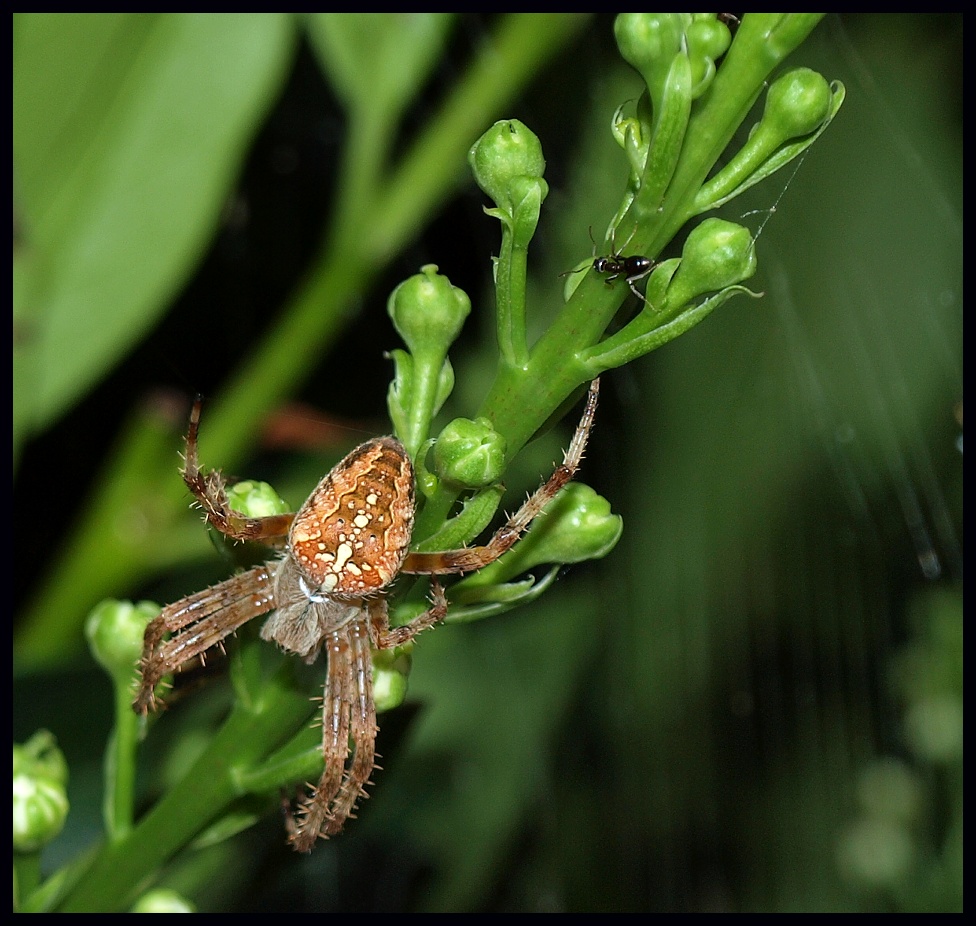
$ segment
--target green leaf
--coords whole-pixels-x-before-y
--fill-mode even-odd
[[[246,830],[258,822],[266,811],[266,801],[244,801],[238,806],[234,807],[212,824],[205,828],[191,843],[193,849],[198,850],[218,844]]]
[[[249,143],[279,89],[294,49],[291,21],[286,14],[18,14],[14,31],[14,148],[15,214],[19,224],[15,263],[16,342],[15,347],[16,440],[49,425],[115,364],[157,321],[208,245]]]
[[[306,21],[309,38],[330,81],[348,107],[360,109],[376,108],[394,118],[421,87],[440,58],[440,52],[454,19],[453,15],[442,13],[348,14],[319,14],[309,15]]]
[[[511,610],[525,606],[538,598],[553,585],[559,575],[561,567],[555,566],[538,581],[532,575],[520,581],[482,587],[467,587],[457,594],[459,600],[470,600],[469,604],[455,605],[454,600],[444,622],[454,624],[482,620],[487,617],[493,617]]]

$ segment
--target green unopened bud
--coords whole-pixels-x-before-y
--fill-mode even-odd
[[[144,633],[148,623],[160,613],[160,607],[153,602],[143,601],[136,603],[108,599],[101,602],[90,612],[85,625],[85,632],[92,655],[106,670],[117,684],[128,685],[131,681],[134,669],[142,651]]]
[[[19,852],[35,852],[54,839],[61,831],[68,815],[69,807],[65,787],[47,778],[36,778],[20,775],[13,778],[13,848]]]
[[[501,585],[539,565],[546,564],[570,564],[603,557],[613,549],[622,534],[623,522],[621,517],[611,513],[609,502],[584,483],[570,482],[534,521],[527,532],[508,553],[492,564],[468,576],[452,589],[459,599],[483,597],[483,589]]]
[[[807,68],[799,68],[782,75],[769,87],[762,119],[753,128],[745,144],[700,190],[695,198],[694,214],[701,214],[724,204],[750,187],[760,182],[801,154],[818,138],[842,105],[846,92],[842,84],[836,83],[832,86],[819,74]]]
[[[521,568],[528,569],[543,563],[570,564],[604,557],[613,549],[622,534],[623,520],[621,516],[612,514],[609,502],[584,483],[572,482],[563,488],[557,497],[536,520],[520,543],[529,548],[524,551],[525,558],[520,564]]]
[[[437,439],[434,449],[434,463],[436,472],[448,484],[470,488],[480,488],[498,481],[504,472],[507,443],[504,437],[494,430],[490,421],[486,418],[471,419],[457,418],[445,427]]]
[[[731,43],[731,35],[727,26],[715,18],[715,14],[692,14],[695,20],[687,29],[686,34],[694,86],[693,96],[699,98],[707,89],[716,72],[715,60],[725,53]]]
[[[727,24],[719,19],[716,13],[692,13],[693,22],[687,29],[687,38],[695,53],[716,59],[723,55],[728,49],[732,40],[731,32]]]
[[[662,90],[674,57],[682,51],[685,30],[691,23],[691,14],[679,13],[622,13],[617,16],[614,23],[614,34],[621,56],[640,73],[646,84],[652,101],[657,106],[662,96]]]
[[[13,746],[13,845],[15,851],[25,853],[36,852],[56,837],[63,828],[69,809],[66,791],[67,769],[63,754],[57,747],[53,736],[47,731],[39,731],[26,744]]]
[[[406,698],[409,676],[412,665],[412,643],[395,649],[374,651],[372,659],[374,672],[373,683],[373,697],[378,712],[391,710],[401,705]],[[414,616],[418,616],[426,608],[426,604],[418,607]]]
[[[541,181],[546,167],[539,138],[519,120],[502,120],[497,122],[475,142],[469,151],[468,158],[474,177],[479,186],[503,212],[513,215],[519,202],[525,198],[525,180]]]
[[[421,272],[407,279],[392,292],[388,302],[388,312],[398,332],[409,348],[409,352],[392,351],[397,372],[388,392],[388,406],[397,434],[414,458],[428,435],[431,421],[449,395],[454,385],[454,373],[447,356],[448,349],[459,333],[471,307],[470,299],[445,276],[438,274],[436,265],[430,264],[421,268]]]
[[[415,358],[439,356],[438,371],[449,347],[457,337],[471,309],[470,299],[462,290],[452,285],[447,277],[439,274],[437,265],[429,264],[421,267],[421,272],[410,277],[395,288],[388,299],[388,312],[398,333]]]
[[[763,117],[756,131],[769,133],[770,138],[767,144],[774,149],[789,140],[807,135],[818,129],[827,117],[831,106],[832,96],[829,84],[822,75],[808,68],[797,68],[782,75],[772,83],[768,90]]]
[[[138,899],[131,909],[131,913],[192,913],[197,912],[195,906],[174,890],[161,888],[147,892]]]
[[[63,753],[57,745],[56,737],[47,730],[39,730],[24,744],[13,744],[13,773],[41,777],[66,785],[68,780],[68,767]]]
[[[667,290],[668,311],[672,312],[689,303],[704,293],[715,292],[750,278],[756,271],[756,259],[753,238],[747,228],[715,217],[703,220],[688,236],[683,249],[681,262]]]
[[[284,500],[280,498],[272,486],[265,482],[250,480],[244,480],[228,488],[226,494],[229,507],[249,518],[259,518],[288,513],[292,510]]]

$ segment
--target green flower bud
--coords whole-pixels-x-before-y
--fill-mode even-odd
[[[756,131],[768,132],[771,137],[769,144],[774,148],[791,139],[807,135],[818,129],[827,117],[831,106],[832,96],[829,84],[822,75],[808,68],[797,68],[782,75],[773,82],[768,91],[763,117]]]
[[[136,603],[109,599],[101,602],[90,612],[85,625],[85,633],[93,656],[106,670],[116,683],[129,684],[142,650],[144,633],[148,623],[160,613],[160,607],[153,602],[143,601]]]
[[[19,852],[35,852],[54,839],[61,832],[69,811],[69,806],[65,788],[58,783],[45,778],[32,778],[22,774],[13,778],[13,848]]]
[[[57,741],[53,734],[46,730],[38,730],[24,745],[14,744],[13,753],[13,770],[15,775],[20,774],[41,777],[66,785],[68,780],[68,767],[63,753],[57,745]]]
[[[541,564],[566,564],[601,558],[609,553],[622,535],[623,525],[622,518],[611,513],[609,502],[584,483],[570,482],[534,521],[527,532],[510,551],[492,564],[470,575],[453,587],[452,593],[459,600],[485,600],[485,589],[497,587]],[[509,590],[518,595],[516,589]]]
[[[614,23],[614,34],[621,56],[640,73],[646,84],[653,103],[658,106],[673,57],[682,51],[685,30],[691,23],[690,14],[621,13],[617,16]]]
[[[133,906],[131,910],[132,913],[196,913],[196,907],[175,891],[168,889],[159,888],[148,892],[140,897]]]
[[[543,563],[570,564],[604,557],[613,549],[622,534],[623,520],[621,516],[612,514],[609,502],[584,483],[571,482],[561,490],[557,497],[535,521],[519,545],[525,547],[519,566],[524,570]]]
[[[667,290],[667,309],[672,312],[689,303],[704,293],[715,292],[748,279],[757,270],[753,237],[745,227],[716,218],[708,218],[703,221],[688,235],[683,250],[681,262]]]
[[[452,285],[447,277],[437,274],[437,265],[429,264],[421,267],[421,272],[405,280],[394,289],[388,300],[388,312],[398,333],[415,358],[438,357],[438,372],[449,347],[457,337],[471,309],[470,299],[462,290]]]
[[[687,40],[692,49],[692,53],[708,57],[714,60],[725,54],[731,44],[732,38],[728,25],[717,18],[716,14],[692,14],[693,22],[687,29]]]
[[[63,828],[69,809],[66,791],[67,769],[63,755],[56,746],[53,736],[48,731],[40,731],[22,746],[14,745],[13,805],[13,845],[15,851],[27,853],[38,851],[57,836]]]
[[[388,301],[388,313],[410,352],[392,351],[396,368],[395,377],[388,392],[388,406],[397,434],[414,458],[428,435],[431,421],[453,389],[454,373],[447,356],[448,349],[459,333],[471,307],[469,297],[446,277],[438,274],[436,265],[428,264],[421,268],[421,272],[402,282],[391,294]]]
[[[406,698],[409,675],[412,665],[412,643],[389,650],[374,651],[373,656],[374,675],[373,680],[373,691],[374,701],[378,712],[391,710],[401,705]],[[418,607],[414,616],[418,616],[427,607],[425,603]]]
[[[227,489],[226,495],[229,507],[249,518],[258,518],[288,513],[291,509],[285,501],[280,498],[272,486],[265,482],[246,480],[235,484]]]
[[[686,35],[694,87],[693,95],[696,99],[706,91],[716,72],[715,60],[725,53],[731,43],[731,35],[727,26],[716,19],[713,14],[693,14],[695,21],[688,27]]]
[[[782,75],[769,87],[762,119],[753,128],[745,144],[701,189],[695,198],[695,213],[699,214],[724,204],[750,187],[763,180],[798,156],[812,144],[843,103],[845,92],[843,85],[835,84],[832,88],[820,74],[805,68],[799,68]]]
[[[518,203],[525,198],[525,178],[541,181],[545,168],[545,162],[540,141],[534,133],[518,120],[501,120],[493,125],[469,150],[468,161],[478,186],[507,214],[514,215]]]
[[[445,427],[437,439],[434,449],[434,464],[436,472],[444,481],[454,485],[470,488],[480,488],[498,481],[504,472],[507,443],[504,437],[496,432],[487,418],[470,419],[456,418]]]

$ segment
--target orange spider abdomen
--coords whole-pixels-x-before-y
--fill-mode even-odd
[[[380,590],[396,577],[407,553],[412,533],[414,513],[414,473],[411,460],[402,444],[393,437],[372,439],[354,449],[325,476],[297,513],[289,531],[288,548],[295,562],[316,592],[337,597],[360,597]]]

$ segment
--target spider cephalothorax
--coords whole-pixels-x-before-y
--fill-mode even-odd
[[[140,714],[156,707],[155,687],[162,678],[219,643],[251,619],[272,611],[260,635],[310,663],[324,650],[328,661],[323,710],[323,776],[303,801],[290,838],[298,851],[309,851],[317,840],[339,832],[353,811],[374,767],[377,726],[372,687],[372,650],[400,646],[445,616],[449,604],[437,576],[479,570],[508,550],[578,468],[595,413],[599,382],[592,382],[582,418],[561,466],[484,545],[436,553],[409,552],[415,509],[413,464],[403,445],[393,437],[375,438],[354,449],[324,477],[297,513],[247,519],[229,507],[221,474],[200,471],[197,454],[200,402],[195,403],[187,436],[184,479],[213,526],[230,538],[285,543],[281,556],[168,606],[147,626],[140,668],[142,679],[133,705]],[[431,576],[432,602],[426,611],[403,626],[390,628],[386,593],[401,572]]]

